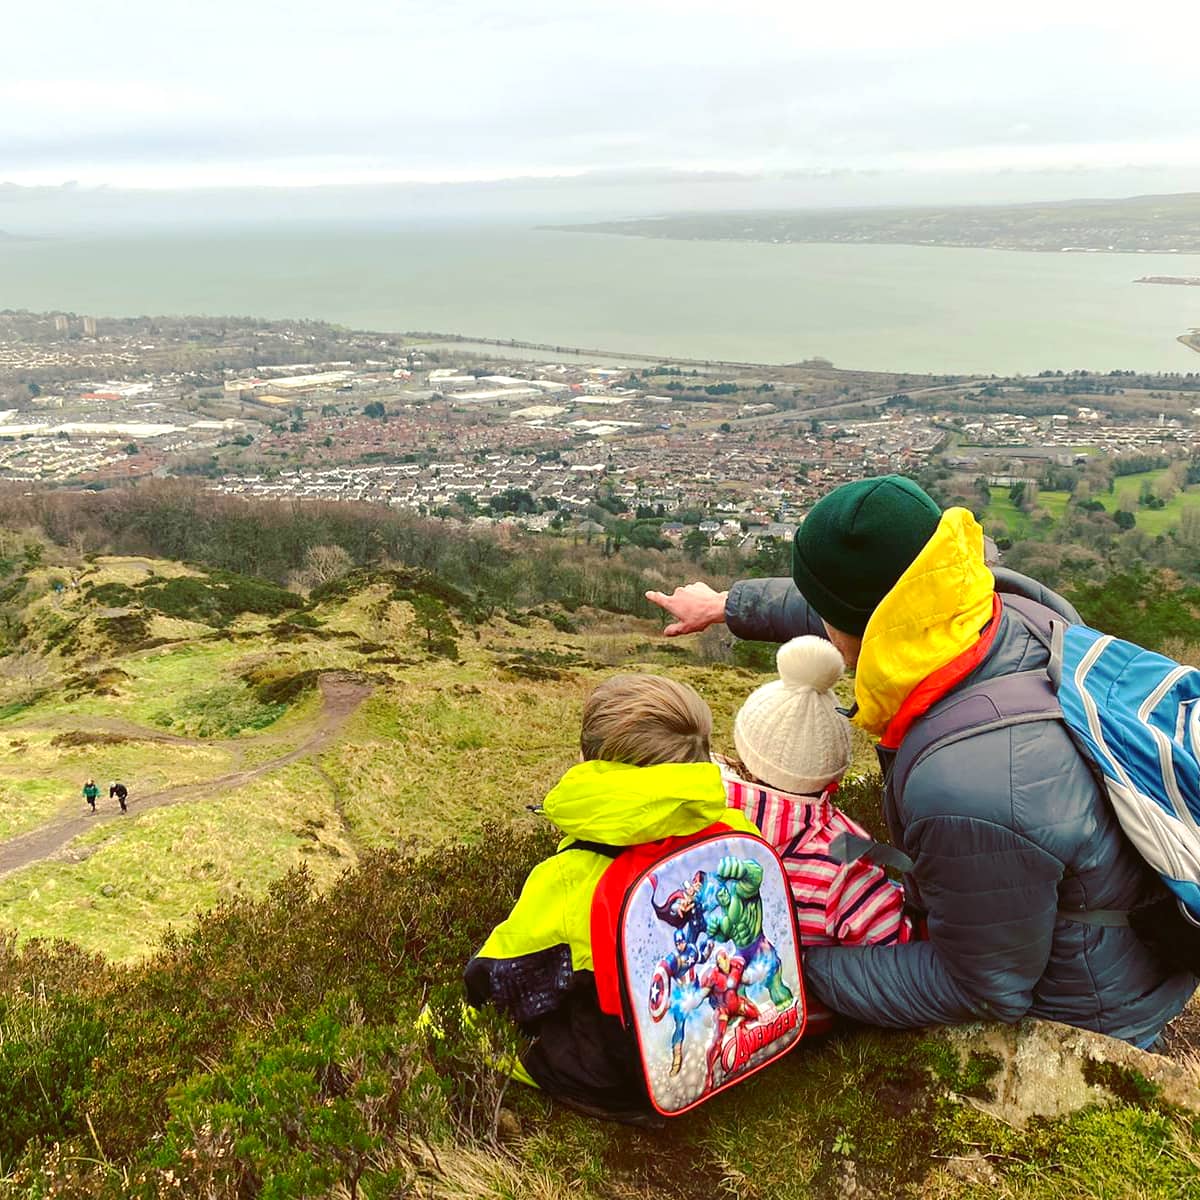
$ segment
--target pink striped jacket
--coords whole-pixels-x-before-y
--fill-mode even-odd
[[[829,845],[839,833],[871,836],[831,802],[838,785],[832,783],[819,798],[774,790],[742,779],[723,760],[719,760],[729,806],[743,812],[780,854],[790,883],[802,945],[811,946],[890,944],[904,943],[914,939],[913,922],[903,913],[903,892],[880,868],[863,860],[846,865],[829,855]],[[809,1001],[808,1033],[825,1033],[833,1026],[833,1014],[810,996]]]

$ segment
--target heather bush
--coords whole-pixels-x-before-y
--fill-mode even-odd
[[[13,1162],[30,1139],[62,1140],[84,1132],[81,1101],[89,1082],[92,1060],[101,1050],[106,1032],[104,1022],[89,999],[65,995],[55,996],[40,987],[31,992],[19,992],[0,998],[0,1131],[0,1167]]]
[[[321,896],[302,868],[281,879],[262,900],[234,899],[201,916],[186,934],[171,933],[153,958],[132,967],[108,967],[68,947],[33,943],[19,954],[10,942],[0,943],[0,1171],[25,1153],[24,1184],[45,1176],[50,1191],[83,1187],[69,1157],[102,1155],[107,1166],[87,1186],[135,1195],[138,1170],[157,1188],[161,1171],[210,1171],[220,1157],[223,1183],[213,1195],[323,1195],[334,1178],[349,1186],[387,1128],[431,1136],[458,1128],[481,1129],[495,1117],[495,1077],[485,1061],[500,1050],[508,1031],[489,1015],[468,1022],[461,1005],[461,967],[514,899],[528,871],[550,848],[548,837],[495,828],[475,846],[449,848],[418,857],[401,850],[372,853]],[[280,1191],[263,1191],[264,1180],[278,1178]]]

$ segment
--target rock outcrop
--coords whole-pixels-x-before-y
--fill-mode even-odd
[[[942,1035],[959,1054],[964,1067],[970,1062],[995,1069],[988,1081],[991,1097],[967,1097],[979,1110],[1019,1128],[1033,1117],[1057,1118],[1097,1103],[1145,1103],[1154,1099],[1191,1112],[1200,1113],[1200,1073],[1165,1057],[1141,1051],[1121,1041],[1057,1023],[1027,1019],[1015,1025],[969,1025],[946,1029]]]

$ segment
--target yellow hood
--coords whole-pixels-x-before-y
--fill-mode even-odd
[[[671,836],[692,834],[719,820],[736,829],[755,830],[739,813],[726,807],[726,794],[719,768],[713,763],[671,764],[643,767],[600,761],[588,761],[571,768],[545,798],[542,810],[551,822],[570,837],[613,845],[635,845]]]
[[[933,536],[872,614],[865,631],[854,683],[858,709],[853,722],[872,734],[881,735],[912,691],[929,675],[954,660],[978,641],[980,633],[991,617],[995,580],[984,561],[982,528],[968,510],[957,507],[945,511]]]
[[[759,832],[740,811],[728,808],[719,767],[713,763],[664,765],[641,768],[593,760],[571,768],[545,799],[543,813],[566,834],[563,848],[576,839],[624,846],[695,833],[718,821],[737,831]],[[593,969],[590,922],[593,893],[612,860],[601,854],[581,851],[555,854],[535,867],[509,917],[493,930],[477,957],[483,959],[512,959],[565,943],[571,948],[573,970]]]

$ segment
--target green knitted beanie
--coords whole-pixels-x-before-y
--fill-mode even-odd
[[[862,634],[874,609],[908,568],[937,528],[942,513],[932,499],[916,484],[903,476],[889,475],[848,483],[827,494],[812,508],[794,536],[792,575],[799,589],[819,616],[834,628],[857,637]]]

